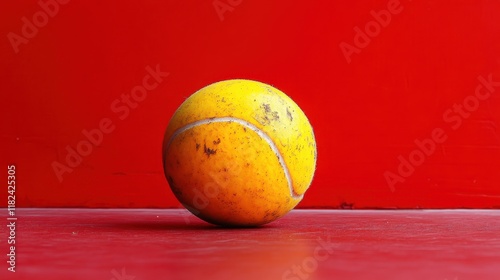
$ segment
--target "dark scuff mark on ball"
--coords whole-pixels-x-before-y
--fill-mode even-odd
[[[276,95],[276,91],[275,93],[270,87],[266,87],[266,89],[269,94]]]
[[[276,111],[272,111],[270,104],[264,103],[262,103],[261,106],[262,109],[263,107],[264,113],[263,115],[257,115],[255,118],[257,121],[263,125],[268,125],[272,122],[270,121],[279,121],[279,113]]]
[[[196,143],[196,151],[198,151],[200,146],[200,144],[198,143]]]
[[[272,112],[272,118],[275,120],[279,120],[279,115],[277,111],[273,111],[275,112]]]
[[[217,149],[211,149],[206,146],[206,144],[204,144],[204,153],[208,155],[206,156],[209,156],[215,154],[216,154]]]
[[[290,111],[289,112],[289,108],[287,108],[286,112],[287,110],[287,115],[290,121],[293,121],[293,117]]]
[[[221,141],[219,137],[218,139],[213,141],[213,144],[216,145],[220,144]]]

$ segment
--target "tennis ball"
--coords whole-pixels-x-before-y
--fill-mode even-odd
[[[316,143],[312,128],[306,116],[294,101],[278,89],[260,82],[239,79],[222,81],[206,86],[189,97],[177,110],[170,121],[165,134],[163,146],[163,160],[165,176],[175,196],[193,214],[210,223],[227,226],[256,226],[268,223],[282,217],[297,205],[312,182],[316,163]]]

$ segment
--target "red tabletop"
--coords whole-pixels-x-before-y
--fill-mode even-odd
[[[199,220],[185,210],[115,209],[17,209],[16,233],[16,273],[8,272],[8,264],[3,260],[0,279],[95,279],[110,280],[197,279],[416,279],[456,280],[500,278],[500,211],[473,210],[433,211],[418,210],[408,211],[318,210],[295,210],[280,220],[259,228],[233,229],[216,227]],[[3,226],[2,254],[8,253],[6,233]]]

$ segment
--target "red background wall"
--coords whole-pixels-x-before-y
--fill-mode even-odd
[[[44,18],[38,1],[3,1],[0,5],[0,73],[1,115],[0,156],[3,182],[7,181],[7,164],[15,164],[17,172],[16,206],[161,207],[179,207],[162,174],[161,147],[163,133],[173,112],[187,96],[207,84],[228,78],[248,78],[270,83],[290,95],[305,111],[314,127],[318,145],[318,166],[314,181],[300,207],[421,207],[500,207],[500,137],[498,131],[500,120],[500,85],[490,86],[490,96],[478,101],[474,96],[480,77],[500,82],[500,2],[492,0],[432,1],[391,0],[337,1],[260,1],[234,0],[178,1],[72,1],[52,7],[53,14]],[[102,119],[107,119],[115,130],[103,135],[102,141],[58,180],[53,165],[55,161],[66,165],[67,148],[76,149],[85,138],[81,131],[97,129]],[[111,109],[111,104],[123,106],[119,98],[143,82],[149,66],[170,74],[128,113]],[[445,139],[421,159],[415,141],[429,138],[437,128]],[[407,160],[412,154],[415,169],[398,172],[401,156]],[[375,23],[376,14],[383,19],[389,6],[391,22]],[[22,17],[33,23],[33,15],[39,31],[28,30]],[[341,47],[347,44],[358,49],[346,57]],[[0,191],[0,205],[7,206],[7,191]],[[386,178],[387,172],[401,177],[389,185]],[[372,37],[357,34],[356,27],[364,31],[367,24]],[[12,43],[13,33],[24,38],[20,44]],[[464,101],[469,102],[464,112],[455,111]]]

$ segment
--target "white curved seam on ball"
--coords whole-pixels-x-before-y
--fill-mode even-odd
[[[214,123],[229,122],[234,122],[252,130],[257,133],[260,137],[266,141],[272,150],[278,158],[278,160],[284,171],[290,192],[292,197],[298,199],[302,199],[304,195],[299,195],[295,193],[292,182],[291,175],[282,155],[273,141],[270,136],[256,126],[242,119],[237,118],[233,117],[220,117],[216,118],[212,118],[196,121],[192,123],[188,124],[174,132],[169,140],[166,150],[167,152],[173,140],[180,134],[188,130],[201,125]]]

